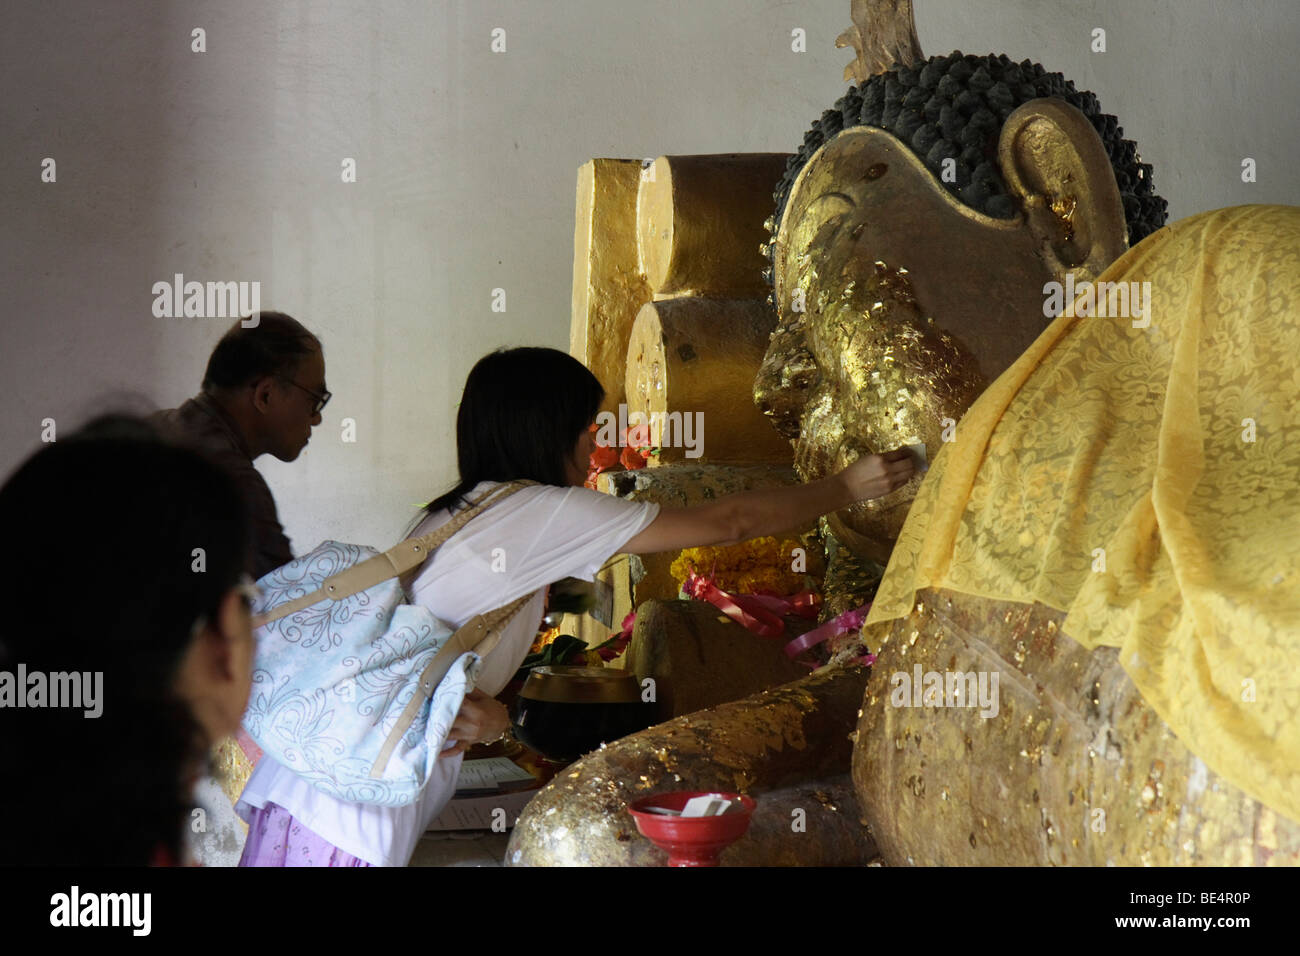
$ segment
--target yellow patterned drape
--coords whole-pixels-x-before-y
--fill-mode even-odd
[[[1123,666],[1145,698],[1186,745],[1216,772],[1279,812],[1300,821],[1300,207],[1247,205],[1199,214],[1160,231],[1121,257],[1097,281],[1151,284],[1149,326],[1131,317],[1059,316],[1017,362],[989,387],[957,426],[954,441],[937,456],[907,519],[868,623],[906,616],[918,588],[939,587],[999,600],[1045,604],[1067,613],[1064,631],[1087,647],[1118,646]]]

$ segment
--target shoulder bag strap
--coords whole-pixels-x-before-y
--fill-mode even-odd
[[[536,482],[520,480],[511,482],[492,490],[441,527],[423,536],[406,539],[381,554],[361,562],[324,580],[320,589],[282,604],[253,620],[254,628],[277,620],[325,600],[340,601],[391,578],[399,576],[423,563],[448,539],[489,506]]]
[[[486,656],[500,641],[505,627],[523,608],[537,592],[534,591],[501,608],[474,617],[454,633],[439,650],[420,675],[418,690],[407,704],[387,738],[370,772],[371,778],[381,778],[392,754],[422,708],[446,675],[454,661],[467,651],[474,651],[481,657]]]

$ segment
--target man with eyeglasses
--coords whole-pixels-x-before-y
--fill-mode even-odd
[[[283,313],[262,311],[259,322],[247,329],[242,318],[225,333],[209,358],[200,393],[177,408],[157,413],[152,421],[166,436],[204,452],[233,476],[247,505],[253,532],[248,571],[255,579],[293,559],[290,544],[279,521],[273,495],[252,461],[266,452],[285,462],[295,461],[309,441],[312,428],[321,422],[321,413],[331,396],[325,385],[325,367],[320,340],[294,319]]]

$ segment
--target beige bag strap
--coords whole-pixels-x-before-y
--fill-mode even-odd
[[[409,729],[420,710],[446,675],[454,661],[467,651],[473,651],[483,658],[500,642],[505,627],[538,592],[534,591],[501,608],[474,617],[455,632],[439,650],[421,674],[418,689],[406,706],[387,738],[370,772],[371,778],[381,778],[388,762],[401,739]]]
[[[388,579],[399,576],[423,563],[448,539],[489,506],[536,482],[520,480],[507,483],[492,490],[441,527],[423,536],[406,539],[386,551],[326,579],[317,591],[286,602],[253,620],[253,628],[259,627],[326,600],[341,601]]]

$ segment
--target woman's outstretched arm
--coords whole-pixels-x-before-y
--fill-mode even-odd
[[[906,483],[913,476],[914,466],[910,451],[904,448],[878,455],[863,456],[836,475],[813,482],[786,487],[737,493],[701,505],[685,508],[663,508],[653,522],[624,545],[621,551],[642,554],[704,546],[733,544],[759,536],[780,534],[858,501],[882,496]]]

